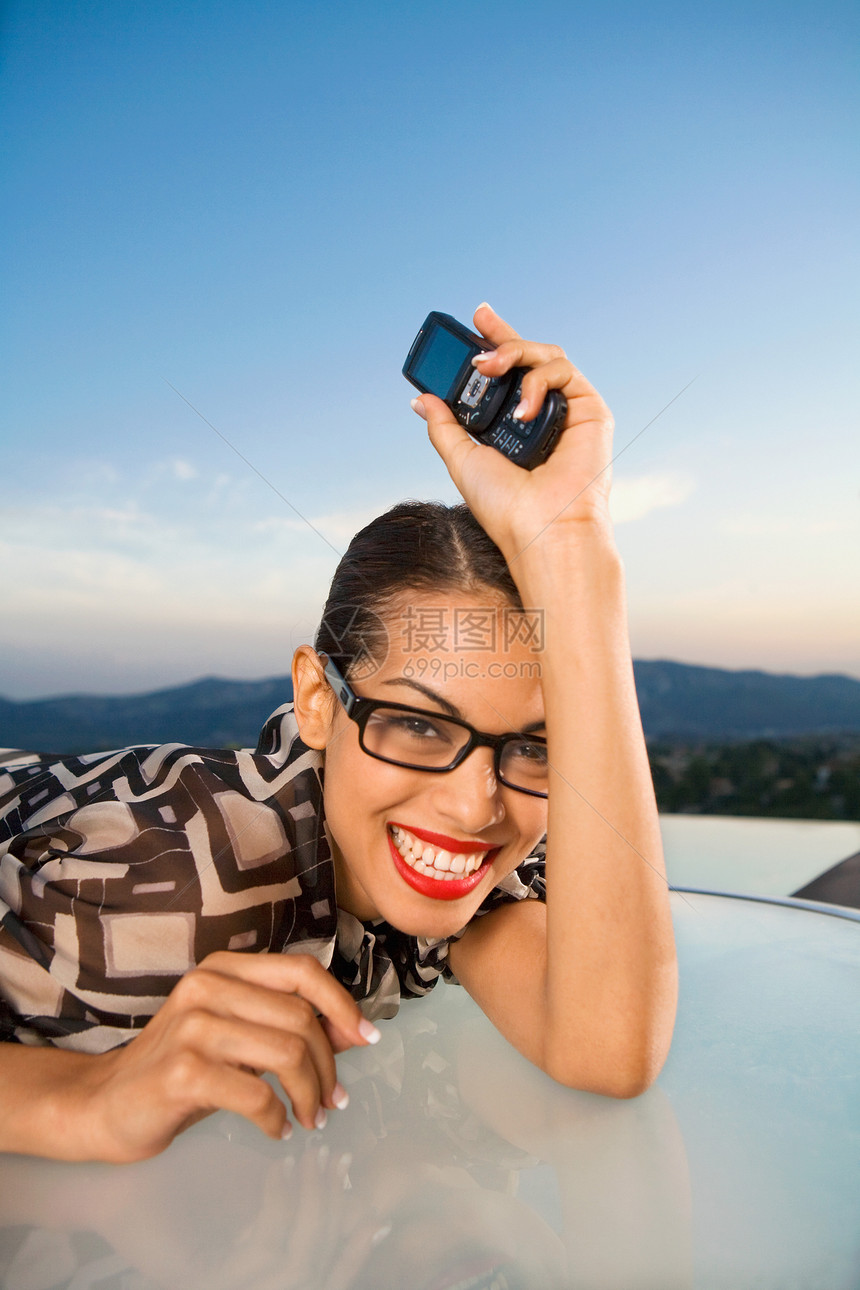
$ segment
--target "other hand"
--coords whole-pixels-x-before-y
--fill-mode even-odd
[[[158,1155],[184,1128],[219,1109],[231,1110],[255,1122],[270,1138],[287,1137],[291,1131],[287,1108],[261,1073],[274,1072],[290,1102],[295,1119],[307,1129],[322,1128],[327,1108],[343,1108],[349,1099],[337,1080],[333,1051],[377,1041],[379,1031],[364,1019],[352,996],[311,956],[300,954],[246,954],[219,952],[209,956],[178,982],[164,1005],[130,1044],[93,1058],[82,1080],[80,1114],[87,1118],[93,1158],[121,1163]]]

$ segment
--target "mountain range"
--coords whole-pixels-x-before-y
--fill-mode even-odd
[[[256,682],[206,678],[185,685],[139,695],[119,696],[76,695],[24,702],[0,699],[0,747],[67,753],[95,751],[137,744],[179,742],[204,747],[255,747],[260,726],[275,708],[293,698],[290,677],[277,677]],[[648,740],[726,741],[860,732],[860,681],[842,674],[808,677],[702,667],[663,660],[634,662],[635,677],[644,727]]]

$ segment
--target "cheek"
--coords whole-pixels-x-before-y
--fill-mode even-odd
[[[325,759],[325,798],[327,815],[333,812],[340,816],[348,813],[353,823],[358,824],[361,819],[389,811],[415,794],[416,785],[410,772],[374,759],[361,749],[356,738],[349,740],[348,736],[337,741],[327,749]]]
[[[520,836],[524,839],[526,848],[523,855],[528,855],[547,832],[547,820],[548,812],[545,800],[539,799],[532,799],[534,804],[530,809],[527,807],[523,812],[520,824]]]

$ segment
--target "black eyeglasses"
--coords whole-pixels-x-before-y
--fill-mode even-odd
[[[530,795],[544,798],[548,797],[548,765],[546,740],[539,736],[518,734],[494,735],[479,731],[460,719],[398,703],[358,697],[333,662],[327,659],[324,670],[327,679],[350,719],[358,725],[360,748],[369,755],[379,760],[406,768],[438,773],[454,770],[477,747],[493,748],[495,777],[505,786]]]

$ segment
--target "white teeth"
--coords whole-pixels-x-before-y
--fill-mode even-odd
[[[483,853],[452,853],[444,849],[438,851],[430,844],[413,837],[398,826],[391,826],[391,835],[397,850],[407,863],[425,876],[430,876],[438,880],[452,880],[456,877],[468,876],[479,869],[485,857]]]

